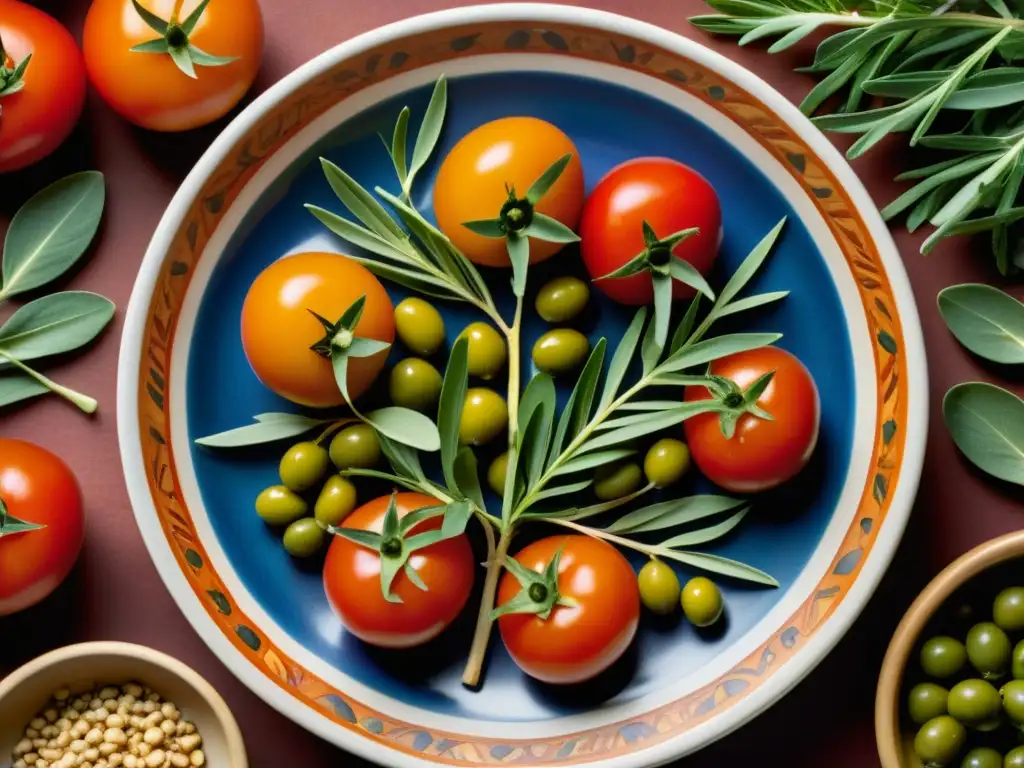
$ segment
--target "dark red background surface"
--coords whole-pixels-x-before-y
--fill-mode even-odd
[[[97,250],[71,280],[75,288],[98,291],[114,300],[120,309],[113,326],[88,354],[46,370],[63,383],[96,396],[102,405],[94,419],[85,417],[54,396],[0,414],[0,435],[30,439],[59,453],[81,480],[88,518],[86,551],[68,583],[43,606],[0,621],[0,676],[49,649],[78,641],[112,639],[142,643],[170,653],[195,667],[221,691],[239,719],[254,767],[361,765],[286,720],[256,698],[219,663],[181,615],[160,581],[137,531],[121,474],[115,427],[115,385],[120,326],[138,266],[151,235],[179,182],[224,123],[184,136],[151,135],[126,125],[92,94],[82,126],[59,155],[27,173],[0,178],[0,231],[18,205],[39,187],[71,171],[95,167],[107,174],[108,204]],[[960,458],[947,435],[939,413],[942,395],[953,383],[974,379],[999,380],[1005,372],[981,367],[948,334],[936,310],[935,295],[943,286],[966,281],[996,282],[990,258],[966,242],[947,243],[926,259],[916,252],[921,239],[898,229],[894,234],[912,280],[925,331],[931,381],[931,427],[920,495],[903,543],[880,589],[849,634],[808,679],[779,704],[740,731],[680,764],[689,768],[752,765],[844,768],[877,766],[872,723],[875,679],[891,632],[916,593],[943,566],[975,544],[1019,527],[1024,517],[1020,494],[988,482]],[[255,90],[261,90],[318,53],[358,33],[408,16],[461,4],[450,0],[388,0],[366,3],[349,0],[262,0],[268,34],[265,61]],[[796,102],[812,87],[810,77],[792,72],[791,67],[808,62],[806,51],[776,58],[755,47],[739,49],[732,40],[713,40],[687,25],[687,16],[706,11],[701,0],[587,0],[577,3],[633,16],[699,39],[762,76]],[[898,191],[891,178],[906,162],[900,142],[884,145],[854,165],[877,203],[886,204]],[[41,0],[39,4],[62,20],[78,37],[87,6],[87,0]]]

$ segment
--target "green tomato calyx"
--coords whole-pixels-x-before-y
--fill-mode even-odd
[[[573,598],[561,595],[558,588],[558,573],[562,551],[558,550],[543,572],[538,572],[524,566],[513,558],[506,557],[505,567],[519,582],[522,588],[516,596],[491,612],[492,621],[508,614],[534,614],[546,621],[557,606],[576,607],[577,603]]]
[[[732,439],[735,434],[737,424],[741,416],[749,414],[757,418],[769,421],[774,420],[772,415],[756,403],[767,388],[775,374],[774,370],[765,373],[743,391],[735,382],[728,378],[711,374],[710,369],[706,376],[707,380],[706,387],[713,397],[721,406],[718,412],[721,430],[726,439]]]
[[[0,38],[0,97],[9,96],[23,89],[25,85],[24,75],[32,58],[32,54],[27,55],[22,61],[16,64],[7,53],[4,47],[2,38]]]
[[[41,529],[47,526],[29,522],[17,518],[10,514],[6,505],[2,497],[0,497],[0,538],[9,535],[20,533],[25,533]]]
[[[162,19],[141,5],[139,0],[132,0],[133,5],[140,18],[153,30],[161,36],[130,48],[132,52],[169,55],[182,73],[193,79],[197,79],[196,66],[216,67],[228,65],[239,58],[216,56],[199,49],[191,43],[190,37],[211,0],[203,0],[186,19],[179,21],[176,9],[169,20]]]
[[[502,206],[499,217],[503,233],[518,233],[526,230],[533,221],[534,213],[533,205],[527,198],[517,198],[514,187],[507,187],[508,199]]]
[[[329,533],[340,536],[379,554],[381,558],[381,588],[383,596],[388,602],[403,603],[402,598],[392,591],[393,584],[400,571],[420,590],[429,591],[427,586],[409,561],[410,556],[417,551],[463,534],[471,514],[471,507],[467,501],[455,501],[447,505],[421,508],[399,517],[396,494],[392,493],[384,518],[380,534],[367,530],[333,526],[327,528]],[[422,522],[438,517],[443,518],[440,527],[430,529],[421,533],[412,533]]]

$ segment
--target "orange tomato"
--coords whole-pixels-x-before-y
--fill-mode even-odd
[[[340,536],[335,536],[329,549],[324,568],[324,584],[328,599],[348,631],[370,644],[390,648],[407,648],[422,644],[434,638],[456,618],[468,600],[474,580],[474,557],[466,535],[462,534],[416,551],[407,562],[414,568],[427,589],[423,590],[413,583],[404,572],[398,572],[390,590],[401,599],[400,603],[389,602],[383,596],[380,577],[381,559],[379,554]],[[346,527],[380,533],[391,496],[381,496],[356,510],[342,523]],[[400,518],[420,508],[439,505],[437,499],[418,493],[404,492],[396,494],[396,504]],[[416,534],[440,528],[443,518],[435,517],[424,521],[413,527],[409,533]]]
[[[556,219],[573,230],[577,227],[583,205],[584,185],[582,167],[576,146],[560,129],[545,121],[530,117],[508,117],[487,123],[475,129],[460,140],[442,162],[434,187],[433,204],[438,227],[472,261],[483,266],[508,267],[510,263],[504,239],[488,238],[470,231],[462,223],[469,221],[497,218],[508,197],[506,185],[522,198],[536,179],[557,160],[567,154],[572,154],[572,159],[559,178],[535,207],[536,211]],[[530,263],[537,263],[551,257],[565,245],[530,238]]]
[[[726,438],[722,431],[718,413],[698,414],[683,423],[693,460],[701,471],[714,483],[734,493],[752,493],[770,489],[795,476],[807,464],[818,440],[820,417],[820,399],[816,385],[809,371],[794,355],[778,347],[764,347],[722,358],[711,363],[711,373],[731,380],[743,391],[765,374],[774,370],[774,376],[755,403],[773,417],[770,421],[749,413],[739,416],[733,438]],[[710,399],[711,393],[703,386],[686,387],[685,400],[691,402]]]
[[[203,53],[218,57],[234,57],[235,61],[219,66],[195,66],[195,78],[188,76],[175,63],[169,54],[131,51],[132,47],[161,37],[143,19],[133,6],[132,0],[94,0],[88,12],[83,32],[83,48],[89,78],[106,102],[126,119],[142,127],[159,131],[181,131],[207,124],[223,116],[238,103],[253,83],[261,62],[264,35],[262,17],[257,0],[211,0],[187,40]],[[180,27],[202,0],[139,0],[144,8],[181,31]],[[166,39],[175,42],[176,33],[169,27]]]
[[[76,479],[65,463],[54,454],[36,445],[20,440],[0,438],[0,497],[9,515],[22,521],[44,526],[33,530],[4,534],[0,528],[0,617],[35,605],[53,592],[69,574],[80,552],[84,536],[84,523],[81,497]]]
[[[395,330],[392,304],[384,287],[365,267],[342,255],[318,252],[308,252],[285,257],[273,263],[258,276],[249,290],[242,309],[241,334],[245,354],[256,376],[274,392],[298,404],[313,407],[330,407],[342,404],[344,400],[335,380],[332,363],[310,348],[325,336],[324,328],[311,312],[317,313],[334,324],[359,296],[366,296],[363,314],[355,329],[356,336],[393,343]],[[347,382],[350,396],[355,399],[367,390],[384,366],[388,354],[386,349],[370,357],[350,359]]]
[[[14,91],[0,96],[2,123],[0,130],[0,173],[23,168],[52,153],[68,136],[77,122],[85,102],[86,80],[82,56],[73,37],[60,23],[42,11],[18,0],[0,0],[0,39],[3,51],[0,55],[0,89]],[[14,72],[30,55],[30,60],[21,79],[22,87],[15,91]]]
[[[603,541],[584,535],[565,535],[546,538],[529,545],[516,555],[515,559],[526,568],[541,573],[561,549],[558,573],[558,593],[576,601],[576,607],[556,606],[546,620],[534,614],[504,614],[498,620],[501,636],[513,660],[527,674],[542,681],[559,684],[578,683],[592,678],[612,665],[626,651],[636,632],[639,620],[640,602],[636,576],[627,560],[614,547]],[[506,571],[500,584],[497,605],[502,605],[514,598],[522,588],[515,576]]]

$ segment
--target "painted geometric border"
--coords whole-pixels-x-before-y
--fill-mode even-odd
[[[260,118],[249,134],[239,141],[210,178],[172,241],[150,301],[139,380],[139,422],[150,490],[163,529],[179,565],[203,605],[231,643],[284,691],[342,726],[394,749],[443,764],[573,765],[635,752],[673,737],[713,717],[760,686],[798,652],[804,642],[819,629],[848,593],[875,541],[899,477],[907,410],[907,381],[903,368],[903,335],[889,281],[868,230],[847,193],[803,140],[764,104],[732,82],[686,58],[633,37],[568,24],[548,24],[542,29],[511,22],[489,22],[422,33],[413,38],[384,44],[336,66],[307,84]],[[428,729],[400,721],[367,706],[328,685],[286,655],[240,611],[209,561],[182,498],[170,445],[167,382],[178,313],[196,263],[222,215],[257,169],[302,127],[347,96],[401,72],[466,56],[512,52],[552,53],[610,63],[654,77],[694,95],[735,122],[780,160],[807,193],[829,226],[855,278],[874,341],[878,413],[870,471],[854,520],[824,577],[807,600],[772,637],[729,672],[700,690],[631,720],[550,739],[498,740]]]

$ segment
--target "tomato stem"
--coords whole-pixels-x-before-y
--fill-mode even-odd
[[[499,578],[512,540],[512,528],[503,531],[495,547],[492,533],[488,534],[489,555],[485,580],[473,640],[462,679],[463,684],[468,687],[475,688],[479,686],[490,638],[493,622],[491,615],[495,605]]]

